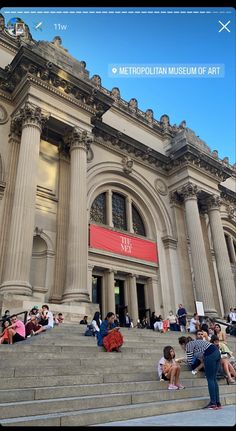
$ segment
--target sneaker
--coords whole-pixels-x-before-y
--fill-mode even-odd
[[[205,409],[209,409],[216,410],[217,409],[217,405],[210,403],[206,406],[202,408]]]
[[[218,409],[222,409],[222,407],[221,403],[217,403],[216,407],[217,411]]]
[[[35,335],[35,333],[32,329],[30,335],[33,336]]]
[[[196,375],[198,371],[196,370],[192,370],[192,374],[195,375]]]
[[[169,390],[178,390],[178,387],[172,384],[169,384],[168,389]]]
[[[162,378],[161,377],[160,382],[164,382],[164,379]]]

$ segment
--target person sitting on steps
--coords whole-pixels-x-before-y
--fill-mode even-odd
[[[171,346],[166,346],[163,350],[163,357],[159,360],[157,368],[158,374],[160,378],[160,381],[169,381],[168,389],[171,390],[175,390],[182,389],[186,388],[180,383],[180,367],[179,363],[175,359],[175,352],[173,347]]]

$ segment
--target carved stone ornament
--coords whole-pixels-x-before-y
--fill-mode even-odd
[[[182,188],[177,190],[177,191],[184,199],[193,198],[197,198],[197,194],[199,191],[198,186],[190,182],[189,182],[182,187]]]
[[[89,133],[85,130],[79,129],[78,127],[74,127],[74,129],[69,133],[65,139],[65,142],[69,144],[70,148],[70,150],[77,148],[82,148],[88,151],[93,140],[93,136],[88,134]]]
[[[219,209],[221,204],[221,199],[220,197],[216,195],[214,195],[210,196],[207,200],[207,203],[208,209]]]
[[[167,185],[165,183],[162,179],[158,178],[157,178],[154,183],[155,187],[159,194],[160,193],[162,195],[167,195],[168,191]]]
[[[9,117],[5,108],[3,105],[0,105],[0,124],[5,124],[9,119]]]
[[[133,98],[129,101],[128,105],[131,110],[136,110],[138,106],[138,104],[137,99]]]
[[[13,120],[14,123],[20,124],[24,127],[25,126],[36,126],[40,128],[40,130],[41,130],[44,124],[49,118],[49,116],[43,115],[40,107],[34,105],[29,102],[26,102],[23,107],[20,108],[18,112],[14,115]]]
[[[91,79],[91,80],[97,87],[101,87],[101,77],[98,75],[94,75]]]
[[[111,92],[111,95],[116,99],[120,99],[120,91],[118,87],[114,87]]]
[[[236,207],[231,205],[229,205],[229,207],[228,205],[226,209],[229,219],[231,220],[235,218],[236,216]]]
[[[130,174],[132,172],[133,166],[133,160],[129,157],[125,156],[122,160],[123,167],[123,171],[127,174]]]
[[[153,123],[154,115],[153,116],[153,111],[152,109],[148,109],[145,114],[145,117],[146,119],[150,124]]]

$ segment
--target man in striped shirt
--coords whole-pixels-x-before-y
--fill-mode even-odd
[[[218,348],[211,343],[207,341],[198,339],[193,340],[189,337],[183,336],[179,338],[179,343],[181,347],[185,350],[188,364],[191,366],[194,355],[197,354],[202,353],[204,362],[205,374],[207,379],[208,385],[208,389],[210,397],[210,401],[208,405],[203,408],[205,408],[217,410],[222,408],[219,397],[219,388],[218,383],[216,377],[220,364],[220,352]]]

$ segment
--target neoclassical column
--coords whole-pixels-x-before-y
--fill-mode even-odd
[[[177,240],[171,236],[167,235],[168,236],[162,237],[162,241],[167,254],[166,259],[168,266],[167,270],[169,281],[170,297],[171,309],[175,308],[175,304],[184,303],[183,293],[181,287],[180,277],[179,270],[179,265],[177,253]]]
[[[89,296],[91,303],[92,301],[92,273],[94,266],[95,265],[89,264],[88,265],[88,273],[87,277],[88,281],[87,280],[88,292]]]
[[[40,108],[28,102],[27,101],[15,116],[13,121],[21,125],[22,130],[19,157],[17,169],[15,189],[13,203],[8,245],[6,251],[6,260],[2,285],[0,291],[2,293],[9,292],[28,295],[32,293],[32,288],[29,282],[31,261],[33,239],[35,212],[36,189],[37,183],[37,173],[40,143],[40,139],[42,124],[47,118],[43,116]]]
[[[0,229],[0,284],[2,280],[4,264],[6,257],[6,249],[8,241],[9,232],[10,226],[10,215],[12,214],[12,210],[14,194],[16,180],[17,168],[19,156],[21,133],[21,131],[18,123],[17,125],[13,119],[11,122],[9,140],[9,156],[7,168],[6,188],[5,193],[5,203],[3,211],[2,224],[5,228]]]
[[[189,181],[179,192],[183,197],[184,199],[187,227],[190,243],[192,257],[192,261],[196,286],[196,300],[203,302],[205,314],[210,315],[215,315],[216,313],[212,288],[206,253],[200,219],[197,199],[198,187]]]
[[[106,193],[106,222],[108,226],[113,227],[114,227],[112,216],[112,191],[109,189]]]
[[[235,302],[235,288],[232,271],[229,259],[228,252],[225,240],[223,228],[221,220],[220,211],[220,205],[221,201],[219,196],[214,195],[209,198],[207,202],[208,206],[208,213],[215,255],[217,266],[223,301],[225,315]]]
[[[92,140],[85,131],[75,127],[67,139],[70,149],[71,164],[70,168],[70,192],[69,215],[68,237],[67,260],[66,284],[63,296],[63,302],[89,302],[89,296],[87,282],[88,241],[87,201],[87,151]]]
[[[62,299],[63,291],[65,285],[66,279],[66,262],[65,257],[67,254],[68,226],[69,212],[70,181],[69,158],[68,149],[64,144],[59,147],[59,174],[58,195],[57,218],[57,227],[56,250],[55,272],[54,277],[54,282],[53,291],[50,300],[52,302],[60,303]]]
[[[128,232],[133,233],[134,233],[133,225],[132,212],[132,201],[129,195],[127,198],[126,196],[126,205],[127,223],[127,228]]]
[[[129,312],[130,316],[133,320],[134,327],[137,323],[137,321],[139,317],[138,312],[138,302],[137,295],[136,276],[132,274],[129,277],[129,285],[130,297]]]
[[[227,236],[227,240],[229,248],[231,259],[232,264],[236,265],[236,255],[233,243],[233,238],[231,236]]]
[[[106,290],[107,296],[106,294],[107,300],[106,315],[108,312],[112,312],[115,313],[115,288],[114,271],[113,269],[109,269],[106,274]]]

